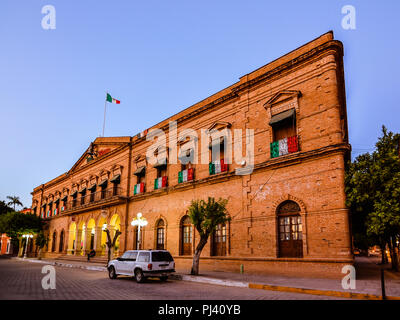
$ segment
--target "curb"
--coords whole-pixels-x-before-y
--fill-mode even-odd
[[[249,283],[249,288],[256,289],[261,289],[265,290],[286,292],[307,294],[316,295],[331,296],[335,297],[352,299],[365,300],[383,300],[382,296],[377,295],[367,294],[352,292],[346,292],[329,290],[325,290],[311,289],[290,287],[278,286],[259,284]],[[400,297],[386,296],[386,300],[400,300]]]
[[[249,283],[238,281],[225,280],[213,278],[203,277],[199,277],[187,275],[175,275],[172,277],[182,278],[180,279],[176,279],[179,280],[195,282],[211,284],[227,286],[234,287],[249,287]]]
[[[18,258],[10,258],[21,261],[25,261],[35,263],[45,264],[65,267],[82,269],[96,271],[107,271],[107,267],[95,266],[87,266],[76,264],[70,264],[61,262],[53,261],[41,260],[33,259],[25,258],[27,259],[16,257]]]

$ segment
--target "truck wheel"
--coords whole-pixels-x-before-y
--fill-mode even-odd
[[[109,278],[112,279],[116,279],[117,277],[117,275],[113,266],[112,266],[108,269],[109,273]]]
[[[145,278],[143,274],[142,270],[138,269],[136,269],[135,272],[135,278],[136,282],[141,283],[143,283],[145,279]]]

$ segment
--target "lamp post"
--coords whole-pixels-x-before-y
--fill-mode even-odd
[[[29,240],[29,238],[33,238],[33,235],[27,234],[25,234],[21,237],[26,238],[25,250],[24,257],[23,256],[24,260],[27,256],[27,248]]]
[[[140,250],[141,238],[140,232],[142,227],[146,226],[148,223],[148,222],[143,216],[142,218],[142,213],[139,212],[136,218],[133,218],[133,219],[131,223],[132,226],[137,226],[138,228],[138,248],[136,249]]]

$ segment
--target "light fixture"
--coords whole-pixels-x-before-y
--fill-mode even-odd
[[[25,250],[24,257],[22,258],[26,258],[27,256],[27,247],[29,240],[29,238],[33,238],[33,235],[29,234],[25,234],[21,237],[26,238]]]
[[[142,218],[142,213],[139,212],[137,215],[137,217],[132,219],[131,225],[134,226],[138,226],[138,235],[137,233],[138,239],[138,249],[140,249],[141,238],[140,235],[141,227],[147,226],[148,222],[143,216]]]

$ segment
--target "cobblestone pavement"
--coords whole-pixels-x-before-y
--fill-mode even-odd
[[[187,299],[210,300],[287,300],[303,300],[336,299],[331,297],[302,294],[240,288],[225,287],[216,285],[200,284],[190,282],[169,280],[165,283],[150,279],[146,283],[139,284],[128,277],[121,277],[115,280],[110,280],[106,272],[85,270],[62,267],[56,267],[56,289],[44,290],[41,285],[42,278],[46,275],[41,273],[43,264],[6,259],[0,259],[0,299],[27,299],[39,300],[46,299],[71,300],[104,299],[111,300],[115,299],[146,300],[178,300]]]

